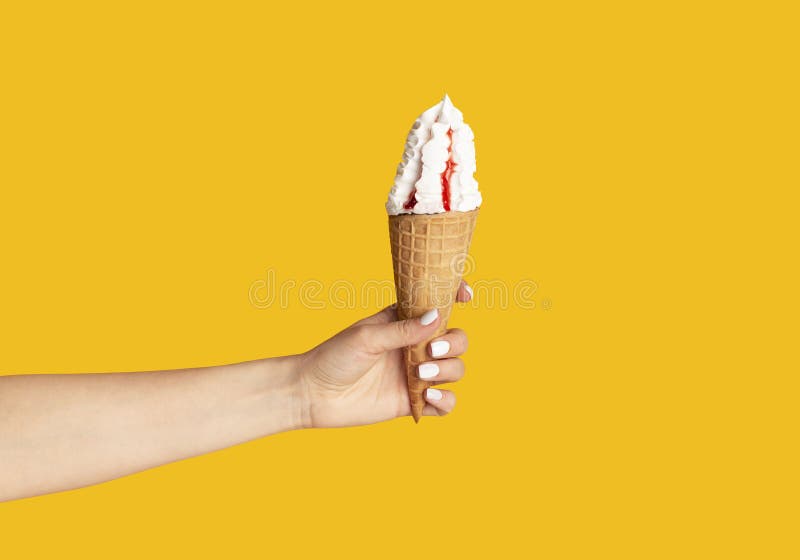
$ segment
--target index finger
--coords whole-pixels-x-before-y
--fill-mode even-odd
[[[472,288],[463,280],[462,280],[456,295],[456,299],[458,302],[465,303],[471,301],[473,294]]]

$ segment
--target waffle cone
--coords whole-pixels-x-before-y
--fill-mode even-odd
[[[428,360],[427,345],[434,338],[442,335],[447,330],[447,323],[459,288],[478,211],[467,212],[449,212],[437,214],[406,214],[389,217],[389,227],[397,300],[397,312],[401,320],[417,317],[434,308],[438,309],[441,319],[437,330],[432,338],[404,349],[407,383],[412,412],[415,422],[419,421],[425,404],[424,393],[433,383],[419,379],[416,366]]]

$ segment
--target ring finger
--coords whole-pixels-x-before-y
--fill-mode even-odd
[[[464,362],[458,358],[448,358],[419,364],[417,373],[419,378],[428,381],[436,383],[445,383],[457,381],[463,377],[465,370]]]

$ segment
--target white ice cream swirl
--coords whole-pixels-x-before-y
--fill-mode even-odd
[[[473,176],[476,169],[473,131],[463,120],[462,113],[454,107],[446,94],[442,101],[424,112],[415,122],[408,136],[401,162],[386,204],[389,215],[408,213],[423,214],[439,213],[448,211],[470,211],[480,206],[482,201],[477,182]]]

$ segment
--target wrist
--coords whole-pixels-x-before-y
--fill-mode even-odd
[[[260,398],[264,400],[262,410],[269,415],[268,423],[273,433],[302,429],[310,427],[310,411],[307,395],[302,378],[302,355],[289,356],[265,359],[260,361],[260,366],[262,382],[258,390]]]
[[[289,371],[291,394],[290,400],[294,424],[292,429],[305,429],[314,428],[313,415],[314,407],[318,405],[318,396],[313,383],[309,379],[306,372],[313,349],[305,353],[289,356],[280,359],[285,361],[286,366]]]
[[[304,372],[307,353],[287,357],[291,365],[292,373],[292,403],[296,425],[295,429],[307,429],[313,427],[312,418],[312,394],[306,381]]]

